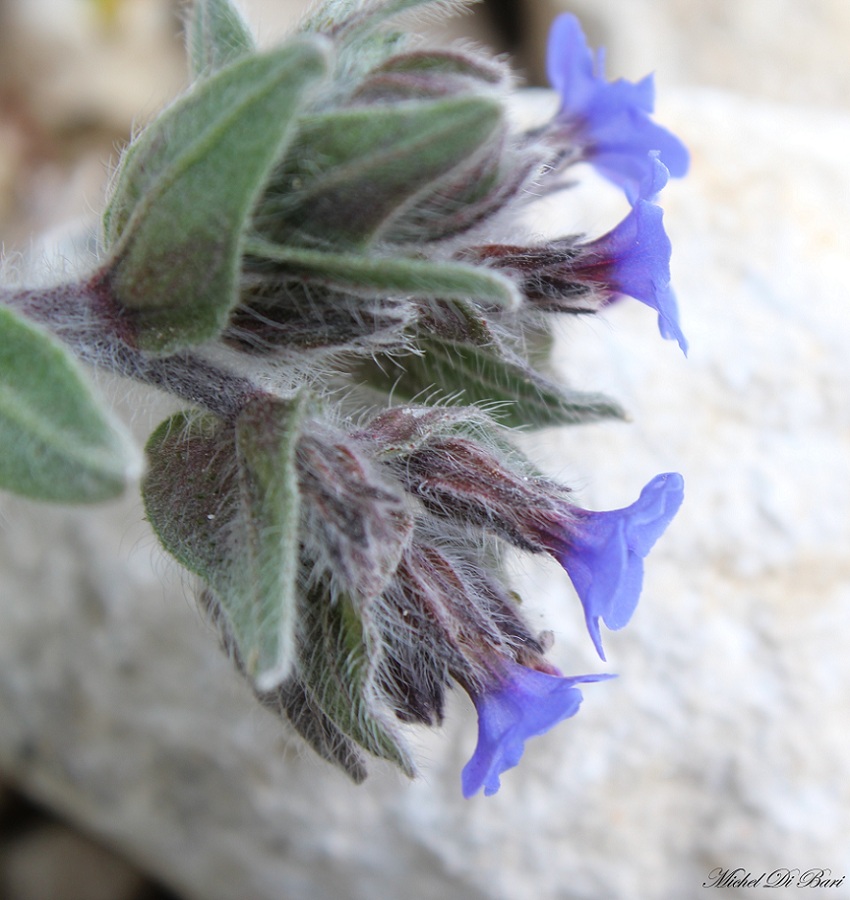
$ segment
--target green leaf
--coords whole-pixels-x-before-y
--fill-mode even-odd
[[[239,12],[229,0],[194,0],[190,8],[185,27],[188,59],[193,80],[198,77],[208,75],[257,50],[254,38]]]
[[[465,405],[483,404],[494,419],[507,426],[536,428],[590,422],[608,418],[625,418],[625,413],[617,403],[601,394],[575,391],[563,388],[540,373],[520,357],[501,348],[496,344],[480,345],[434,336],[421,336],[416,342],[420,355],[386,358],[364,364],[358,371],[371,385],[392,394],[395,402],[411,400],[438,390],[446,402]]]
[[[442,75],[466,79],[470,85],[477,84],[499,85],[507,80],[510,70],[504,65],[456,47],[447,50],[439,49],[427,49],[406,53],[389,59],[376,69],[376,75],[384,75],[393,73]]]
[[[297,605],[296,588],[299,552],[300,501],[295,456],[304,405],[299,399],[290,403],[270,398],[262,398],[248,404],[236,422],[236,447],[244,522],[249,533],[240,562],[238,592],[227,610],[241,647],[248,649],[243,655],[247,671],[261,690],[267,690],[281,683],[289,672],[295,647],[296,609]]]
[[[129,437],[95,397],[77,363],[59,343],[5,307],[0,308],[0,487],[31,498],[62,503],[84,503],[101,501],[121,495],[129,480],[139,474],[140,466]]]
[[[295,451],[302,413],[302,402],[262,397],[248,403],[233,427],[208,414],[179,413],[162,423],[151,437],[147,447],[150,465],[141,487],[148,517],[163,546],[191,571],[209,583],[219,601],[242,666],[260,691],[272,690],[286,678],[294,662],[296,598],[295,589],[298,565],[299,501],[295,463]]]
[[[232,563],[228,529],[236,526],[240,512],[239,492],[235,468],[235,436],[232,428],[211,414],[193,411],[177,413],[161,423],[149,438],[146,448],[148,467],[141,486],[147,517],[164,547],[184,566],[214,586],[220,582],[227,584],[225,574]]]
[[[308,593],[303,612],[304,648],[302,663],[302,678],[309,695],[330,721],[357,744],[376,756],[394,762],[410,777],[415,776],[415,767],[394,728],[375,714],[369,701],[369,697],[376,659],[379,652],[376,641],[361,618],[362,614],[343,593],[332,598],[320,586]]]
[[[493,143],[503,124],[502,106],[493,99],[467,97],[352,108],[302,118],[285,163],[254,217],[258,231],[275,242],[359,247],[392,228],[392,217],[449,173]]]
[[[155,352],[169,352],[216,337],[238,299],[238,280],[244,229],[250,213],[292,131],[291,124],[307,90],[326,70],[325,45],[316,39],[300,39],[271,52],[242,59],[195,86],[194,90],[150,125],[127,154],[105,222],[107,239],[114,247],[110,271],[111,290],[129,314],[139,348]]]
[[[280,263],[282,277],[294,277],[344,290],[371,295],[394,294],[417,297],[461,298],[496,307],[513,308],[521,302],[515,287],[509,279],[491,270],[462,263],[352,254],[336,254],[288,246],[275,245],[261,240],[246,241],[246,252],[256,257]]]

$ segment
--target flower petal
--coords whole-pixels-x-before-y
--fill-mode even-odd
[[[684,492],[682,476],[676,473],[667,473],[656,477],[646,485],[637,501],[625,509],[597,512],[580,511],[578,522],[571,525],[570,535],[557,557],[570,577],[582,603],[589,633],[600,656],[604,660],[599,627],[599,618],[612,630],[618,630],[628,623],[636,607],[642,587],[644,559],[680,507]]]
[[[550,81],[561,95],[561,107],[557,118],[584,147],[584,155],[600,173],[632,195],[636,194],[652,167],[648,157],[649,151],[657,151],[662,161],[673,176],[680,177],[686,174],[689,164],[689,153],[677,137],[650,119],[654,106],[654,86],[651,74],[635,84],[623,79],[608,83],[604,77],[602,51],[594,58],[575,16],[564,14],[554,21],[549,37],[547,67]]]
[[[597,281],[613,294],[620,294],[633,297],[658,312],[659,331],[664,339],[676,339],[683,353],[687,354],[688,344],[680,327],[678,307],[670,283],[671,244],[663,224],[663,209],[643,196],[654,196],[666,181],[666,170],[655,157],[653,169],[642,182],[639,197],[626,217],[610,232],[582,246],[582,259],[575,267],[576,274],[585,281]]]
[[[507,663],[503,676],[495,681],[491,689],[471,694],[479,719],[478,741],[474,754],[462,771],[462,791],[468,799],[483,787],[486,797],[498,792],[501,773],[517,765],[524,751],[524,744],[528,738],[545,733],[559,722],[574,715],[581,704],[582,694],[574,685],[609,679],[615,676],[605,674],[568,677],[547,674],[513,663]]]
[[[673,290],[669,287],[664,291],[660,291],[657,298],[658,324],[659,332],[664,339],[676,341],[684,355],[687,356],[689,344],[680,327],[678,305]]]

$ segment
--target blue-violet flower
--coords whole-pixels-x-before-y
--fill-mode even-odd
[[[569,575],[582,603],[589,633],[601,658],[605,659],[600,637],[599,618],[611,629],[616,631],[626,625],[634,612],[642,588],[644,559],[670,522],[682,503],[684,492],[683,477],[675,472],[655,476],[643,489],[637,501],[624,509],[594,512],[575,507],[571,507],[571,519],[560,536],[548,536],[549,549]]]
[[[511,468],[485,448],[463,437],[426,440],[415,450],[394,460],[394,470],[403,480],[404,486],[418,497],[430,512],[442,518],[457,518],[473,526],[485,528],[518,547],[533,552],[548,552],[564,567],[573,582],[583,606],[589,632],[600,656],[604,659],[599,632],[599,617],[611,629],[623,628],[634,612],[642,588],[643,561],[678,510],[684,497],[683,477],[677,473],[661,474],[650,480],[634,503],[623,509],[591,512],[568,500],[569,490],[544,478],[529,478]]]
[[[678,307],[670,283],[671,244],[663,225],[663,209],[652,201],[667,182],[668,171],[655,152],[648,155],[649,168],[638,190],[638,195],[630,212],[614,229],[596,240],[583,245],[581,257],[576,266],[576,274],[580,279],[598,282],[614,294],[623,294],[634,298],[657,311],[659,330],[664,339],[676,339],[683,353],[687,354],[688,343],[680,327]]]
[[[549,80],[562,96],[557,122],[568,130],[572,139],[581,145],[581,158],[590,162],[602,175],[623,188],[630,197],[635,195],[649,170],[648,151],[658,151],[662,161],[674,177],[682,177],[688,170],[689,154],[682,142],[670,132],[652,121],[650,116],[654,108],[654,86],[651,74],[635,84],[623,79],[608,83],[604,76],[604,53],[600,48],[594,56],[575,16],[566,13],[555,20],[549,35],[547,66]]]
[[[559,674],[548,674],[505,660],[503,672],[479,692],[470,691],[478,716],[478,742],[473,755],[462,771],[462,789],[464,797],[469,798],[483,786],[485,795],[490,796],[499,790],[501,773],[517,765],[523,755],[525,740],[546,732],[559,722],[574,715],[578,711],[583,695],[574,685],[605,680],[615,676],[604,674],[564,677]]]

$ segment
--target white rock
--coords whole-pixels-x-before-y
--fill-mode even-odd
[[[576,600],[555,564],[519,563],[518,580],[533,620],[556,630],[555,661],[570,673],[611,669],[620,679],[586,687],[582,713],[531,743],[494,798],[460,799],[459,772],[475,745],[475,713],[461,696],[452,704],[445,731],[420,737],[423,777],[412,785],[380,766],[360,789],[311,756],[254,702],[194,610],[181,578],[157,555],[136,502],[74,512],[3,499],[0,574],[0,765],[25,787],[119,846],[185,895],[206,900],[358,900],[376,897],[455,900],[623,900],[697,896],[714,866],[768,873],[780,867],[823,867],[850,878],[850,779],[848,773],[850,658],[844,645],[850,618],[848,460],[850,456],[846,223],[850,218],[850,117],[755,104],[731,95],[686,91],[666,98],[660,116],[693,149],[693,173],[664,191],[683,325],[693,347],[688,361],[658,336],[652,312],[626,300],[601,320],[574,323],[561,347],[563,369],[576,382],[609,390],[630,406],[635,422],[548,432],[534,444],[537,457],[581,487],[588,506],[624,506],[655,473],[677,468],[686,478],[686,505],[649,559],[643,600],[629,629],[606,637],[609,667],[592,658]]]

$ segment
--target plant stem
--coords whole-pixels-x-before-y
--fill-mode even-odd
[[[62,284],[34,289],[0,289],[0,302],[42,326],[71,349],[77,358],[90,365],[151,386],[200,406],[226,420],[234,419],[249,398],[266,392],[252,381],[191,351],[186,351],[166,356],[155,356],[137,349],[127,339],[132,333],[125,316],[110,295],[99,273],[88,281]]]

